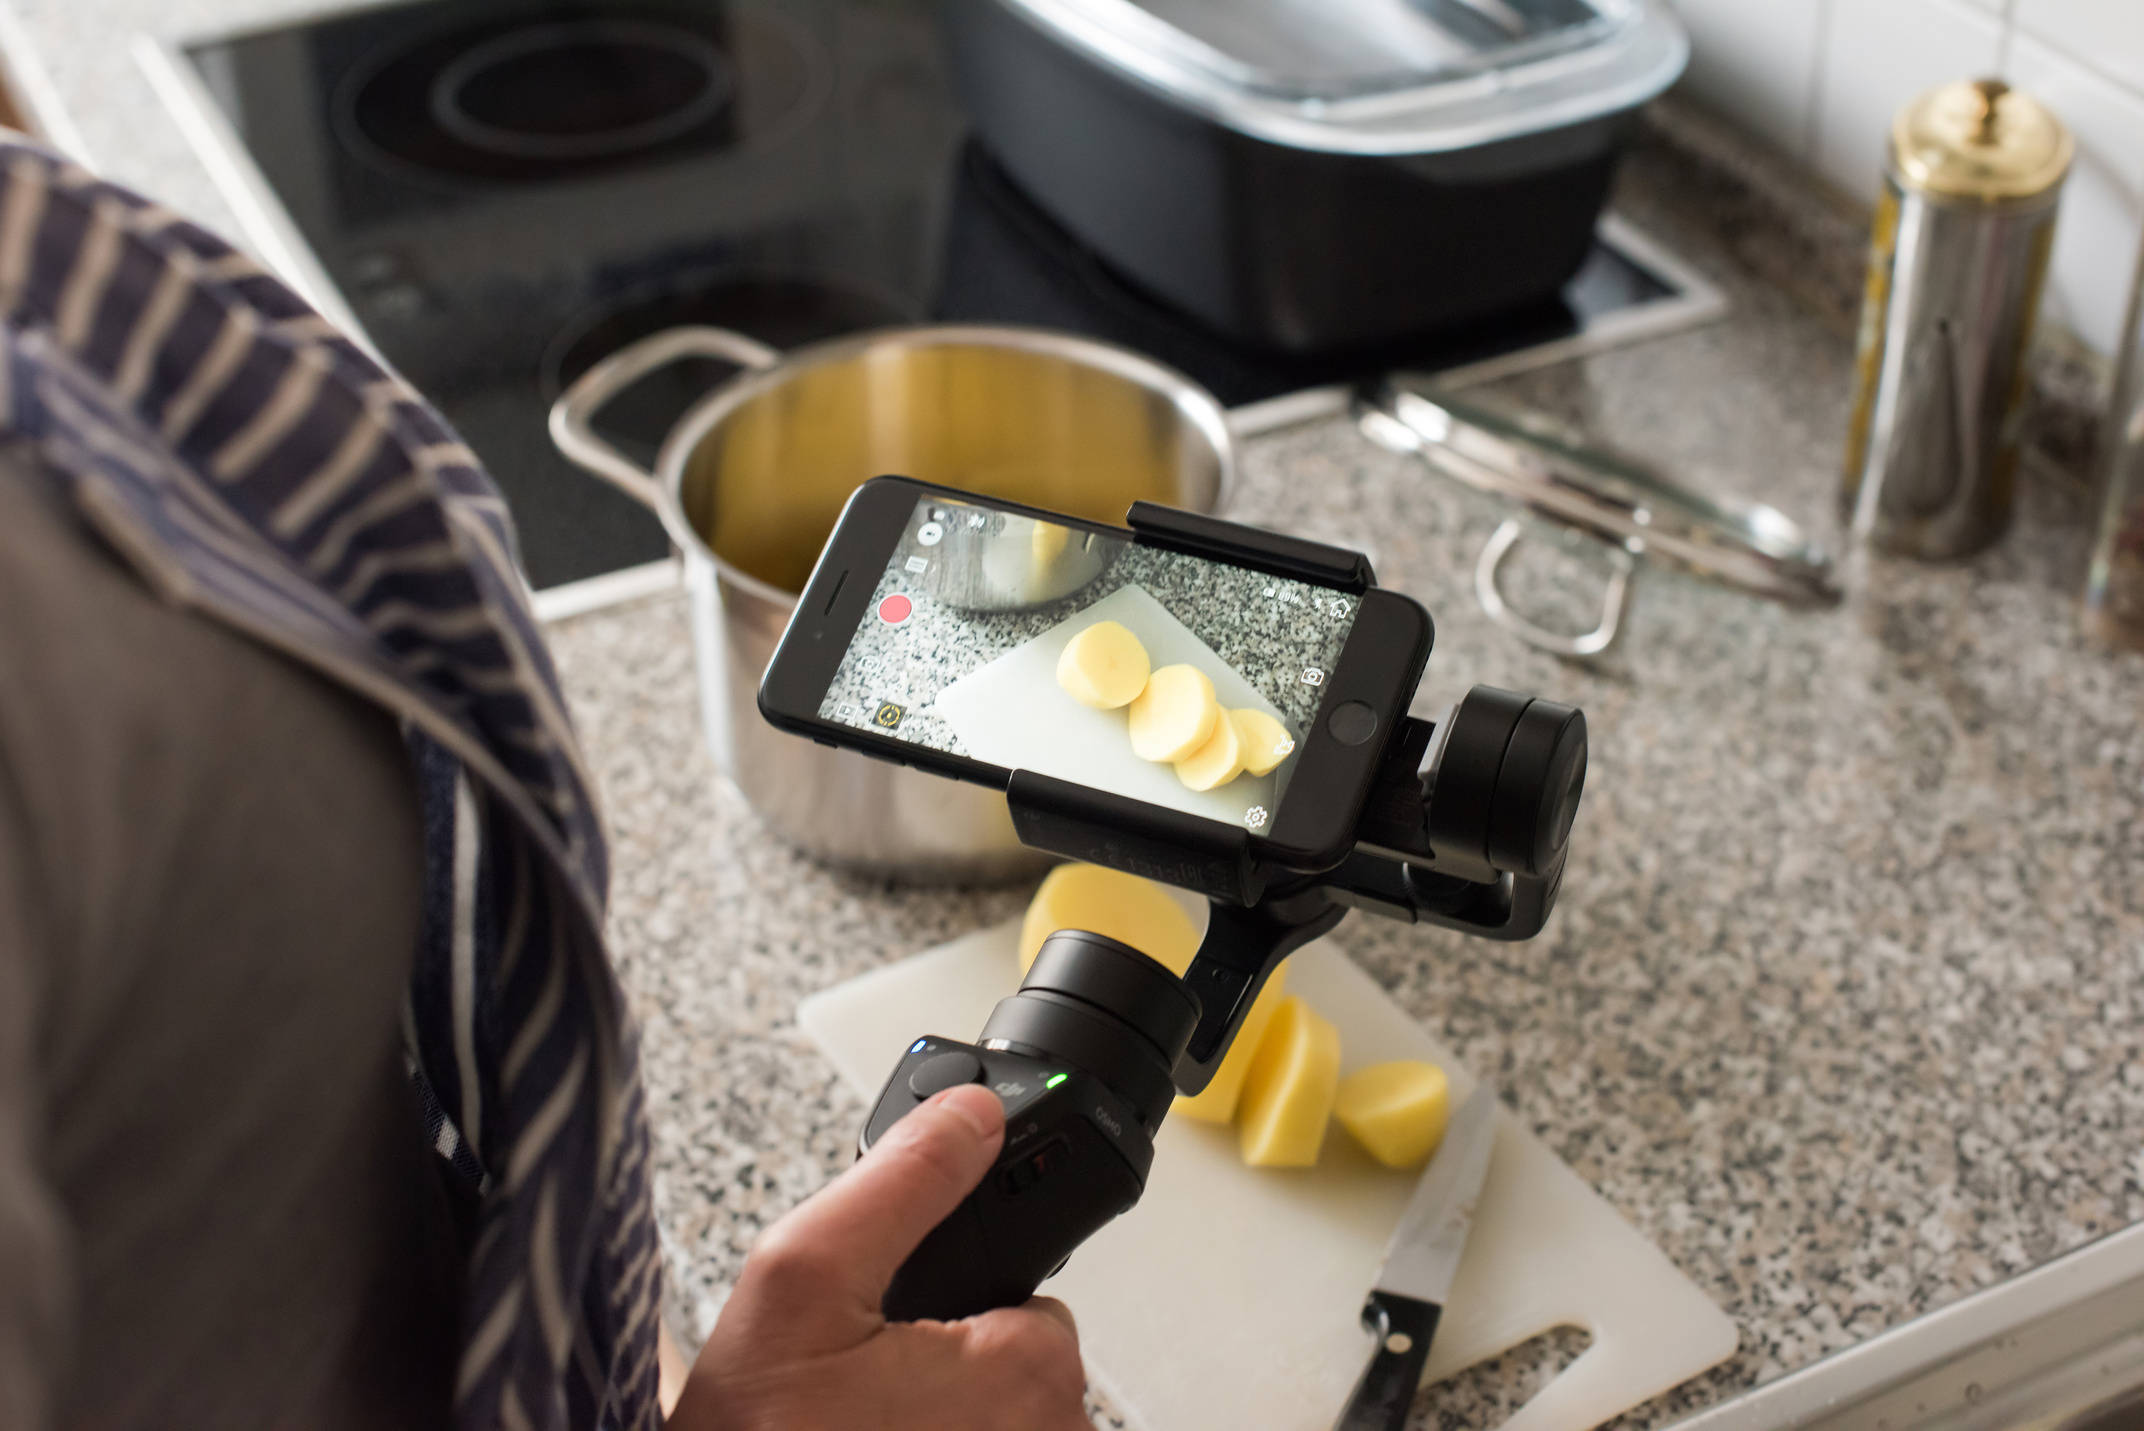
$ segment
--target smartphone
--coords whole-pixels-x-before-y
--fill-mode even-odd
[[[1242,565],[1143,542],[1132,532],[903,478],[882,476],[858,488],[829,538],[760,686],[759,707],[770,723],[795,734],[1002,790],[1020,768],[1246,831],[1255,858],[1313,871],[1345,859],[1385,741],[1404,714],[1430,649],[1428,613],[1400,594],[1278,574],[1287,564]],[[1191,664],[1210,681],[1220,716],[1265,735],[1261,772],[1248,769],[1202,790],[1213,774],[1140,758],[1129,739],[1128,708],[1097,709],[1070,695],[1057,674],[1067,644],[1089,626],[1114,620],[1139,640],[1153,669]]]

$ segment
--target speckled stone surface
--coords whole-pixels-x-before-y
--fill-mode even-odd
[[[1100,536],[1093,537],[1096,568],[1078,588],[1057,600],[1022,602],[1013,610],[978,609],[979,593],[1007,599],[1005,588],[978,575],[998,566],[1029,576],[1032,523],[1004,532],[977,532],[966,546],[952,533],[930,546],[905,536],[863,610],[866,614],[830,682],[819,716],[868,729],[882,703],[895,702],[905,709],[894,736],[965,757],[973,753],[934,707],[935,698],[949,686],[1131,585],[1143,590],[1267,700],[1294,731],[1303,730],[1315,716],[1322,690],[1302,678],[1305,670],[1322,673],[1336,665],[1353,600],[1298,582]],[[910,603],[898,624],[874,619],[882,601],[898,595]],[[1053,688],[1036,693],[1038,699],[1071,699]],[[976,519],[1003,522],[977,509],[966,509]],[[962,508],[953,507],[952,523],[963,521]],[[985,545],[1005,544],[995,555]],[[1071,578],[1087,572],[1073,565]]]
[[[2026,484],[2015,531],[1988,555],[1953,567],[1853,561],[1840,608],[1792,612],[1661,570],[1643,570],[1622,643],[1592,663],[1563,662],[1521,645],[1483,618],[1470,595],[1474,557],[1504,512],[1328,420],[1252,442],[1234,516],[1372,551],[1382,578],[1430,605],[1440,634],[1417,709],[1428,714],[1478,681],[1545,693],[1587,709],[1593,766],[1560,909],[1541,938],[1511,947],[1352,917],[1337,940],[1475,1069],[1496,1076],[1520,1116],[1736,1318],[1744,1350],[1715,1372],[1631,1414],[1628,1427],[1659,1425],[2144,1216],[2144,1048],[2137,1015],[2144,964],[2144,659],[2097,650],[2075,632],[2089,513],[2059,486]],[[1018,910],[1025,891],[894,891],[815,868],[766,841],[699,747],[683,607],[668,600],[568,623],[554,635],[618,838],[614,939],[646,1028],[677,1323],[706,1326],[755,1231],[844,1163],[862,1110],[796,1031],[791,1013],[804,994]],[[1700,222],[1673,207],[1674,173],[1641,161],[1623,179],[1622,204],[1728,286],[1736,308],[1722,324],[1499,383],[1492,395],[1546,411],[1695,478],[1772,502],[1827,538],[1850,376],[1848,347],[1821,322],[1743,275]],[[1421,1394],[1419,1425],[1490,1426],[1584,1346],[1554,1337]],[[1593,576],[1576,555],[1549,541],[1522,545],[1506,588],[1547,620],[1578,624]]]
[[[1990,554],[1952,567],[1856,561],[1839,609],[1793,613],[1662,571],[1644,571],[1621,645],[1593,663],[1561,662],[1521,645],[1482,618],[1470,594],[1474,557],[1503,512],[1328,421],[1253,442],[1233,516],[1372,551],[1382,578],[1430,605],[1440,634],[1418,709],[1428,714],[1478,681],[1552,695],[1588,710],[1594,759],[1560,911],[1540,939],[1508,947],[1351,917],[1337,940],[1477,1071],[1495,1075],[1521,1117],[1730,1312],[1744,1349],[1721,1369],[1625,1417],[1624,1427],[1655,1427],[2144,1216],[2144,658],[2103,652],[2078,637],[2073,613],[2088,540],[2088,504],[2057,484],[2026,484],[2016,531]],[[897,890],[812,867],[768,838],[701,749],[684,607],[667,599],[562,624],[554,641],[614,831],[613,944],[644,1029],[673,1325],[688,1335],[709,1325],[756,1232],[847,1163],[862,1109],[794,1026],[803,995],[1019,911],[1025,890]],[[1834,328],[1738,268],[1663,146],[1640,146],[1618,202],[1727,286],[1735,312],[1716,326],[1503,382],[1495,390],[1705,481],[1771,501],[1826,536],[1850,381],[1848,348]],[[0,40],[31,105],[59,114],[95,165],[222,229],[235,216],[150,89],[130,44],[136,32],[199,33],[318,12],[319,0],[0,0]],[[1417,1426],[1492,1426],[1584,1345],[1558,1335],[1421,1393]],[[1545,619],[1578,625],[1598,576],[1552,541],[1522,546],[1506,587]]]

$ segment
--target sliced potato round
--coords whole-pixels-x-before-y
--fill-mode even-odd
[[[1083,704],[1098,709],[1115,709],[1134,701],[1148,682],[1150,671],[1149,655],[1136,636],[1118,622],[1102,620],[1077,633],[1064,649],[1056,669],[1059,686]]]
[[[1444,1135],[1450,1113],[1450,1093],[1446,1073],[1435,1065],[1423,1061],[1407,1060],[1370,1065],[1349,1076],[1339,1085],[1333,1115],[1375,1159],[1389,1167],[1404,1169],[1420,1165],[1432,1154]]]
[[[1187,758],[1208,740],[1221,713],[1210,678],[1189,664],[1177,664],[1152,671],[1143,690],[1130,703],[1128,714],[1129,735],[1136,754],[1150,761],[1172,763]]]
[[[1063,929],[1078,929],[1126,942],[1181,976],[1196,953],[1200,937],[1190,917],[1160,885],[1135,875],[1102,866],[1074,863],[1057,866],[1041,882],[1023,920],[1018,949],[1023,976],[1049,935]]]
[[[1241,1091],[1239,1106],[1240,1150],[1246,1164],[1269,1167],[1308,1167],[1318,1162],[1339,1079],[1340,1041],[1335,1026],[1315,1013],[1297,996],[1284,997],[1263,1035]]]
[[[1186,758],[1176,763],[1175,769],[1179,779],[1190,790],[1202,792],[1212,790],[1226,784],[1243,771],[1243,742],[1236,722],[1224,711],[1223,717],[1215,721],[1212,733],[1204,744]]]
[[[1243,769],[1254,776],[1264,776],[1295,750],[1295,743],[1282,723],[1262,710],[1247,708],[1228,711],[1230,720],[1237,728],[1243,747]]]

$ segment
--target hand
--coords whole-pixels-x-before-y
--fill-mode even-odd
[[[1084,1377],[1073,1320],[1064,1305],[1046,1297],[954,1322],[887,1323],[880,1301],[895,1272],[926,1234],[966,1197],[993,1163],[1004,1139],[1003,1105],[987,1088],[970,1084],[938,1094],[895,1124],[855,1166],[768,1230],[757,1243],[668,1423],[673,1431],[1092,1431],[1083,1410]]]

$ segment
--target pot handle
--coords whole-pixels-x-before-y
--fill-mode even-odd
[[[746,335],[731,330],[709,326],[685,326],[654,334],[607,356],[581,375],[552,405],[547,428],[555,445],[571,462],[608,481],[653,510],[660,510],[661,490],[655,477],[594,432],[593,419],[619,392],[658,369],[686,357],[707,356],[721,358],[753,371],[772,367],[782,359],[779,351]]]

